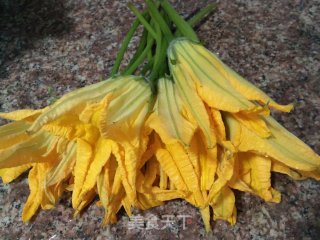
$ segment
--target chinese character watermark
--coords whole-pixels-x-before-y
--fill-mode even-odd
[[[179,216],[171,215],[164,215],[160,217],[159,217],[155,215],[143,216],[139,214],[130,217],[128,223],[128,229],[131,230],[135,229],[156,230],[162,230],[173,227],[173,226],[177,225],[182,222],[182,228],[184,231],[187,227],[187,226],[192,224],[193,223],[192,219],[190,215],[177,215]]]

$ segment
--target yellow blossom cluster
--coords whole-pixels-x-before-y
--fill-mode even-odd
[[[220,61],[218,57],[200,44],[185,38],[172,40],[167,50],[167,60],[171,76],[165,75],[158,79],[156,96],[152,91],[146,78],[137,76],[116,76],[104,81],[70,92],[50,106],[39,110],[20,110],[9,113],[1,113],[0,117],[11,120],[9,124],[0,127],[0,176],[4,183],[9,183],[29,169],[28,177],[30,193],[22,214],[23,221],[29,221],[39,208],[52,209],[65,191],[72,191],[72,205],[77,215],[98,196],[100,205],[105,209],[104,225],[116,222],[116,214],[123,207],[130,217],[132,206],[143,210],[161,205],[165,202],[174,199],[182,199],[199,208],[207,231],[210,231],[210,218],[227,220],[233,225],[236,221],[235,197],[232,189],[248,192],[259,196],[266,201],[277,202],[281,200],[280,193],[271,187],[271,172],[284,173],[295,179],[310,177],[320,180],[320,157],[310,148],[283,127],[270,116],[270,108],[289,113],[293,105],[279,105],[260,90]]]

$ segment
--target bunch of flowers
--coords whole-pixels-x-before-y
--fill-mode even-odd
[[[310,177],[320,180],[320,157],[270,116],[270,109],[289,112],[293,105],[279,105],[263,92],[228,67],[214,54],[201,45],[192,27],[216,7],[212,4],[200,11],[187,22],[177,13],[167,1],[146,0],[146,11],[141,13],[132,5],[128,5],[137,17],[126,37],[114,65],[111,78],[69,93],[48,107],[38,110],[27,109],[0,114],[1,118],[12,120],[9,124],[0,127],[0,175],[4,183],[9,183],[28,170],[30,193],[22,214],[23,221],[29,221],[39,208],[52,209],[65,191],[72,191],[72,205],[77,215],[98,196],[100,205],[105,209],[104,225],[116,222],[116,214],[123,207],[130,217],[132,206],[143,210],[161,205],[165,202],[174,199],[182,199],[199,208],[207,231],[211,230],[210,219],[222,219],[234,224],[236,220],[235,196],[232,189],[248,192],[259,196],[266,201],[279,202],[281,198],[280,193],[271,187],[271,171],[283,173],[295,179]],[[130,63],[120,70],[121,63],[129,42],[141,24],[144,29],[140,42]]]

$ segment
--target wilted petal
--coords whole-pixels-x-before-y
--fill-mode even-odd
[[[122,182],[121,178],[121,174],[119,168],[116,171],[115,176],[113,180],[112,188],[105,216],[102,224],[106,224],[115,223],[117,219],[116,220],[116,215],[122,206],[122,201],[125,196],[125,191],[121,183]]]
[[[228,187],[224,187],[219,193],[213,201],[212,206],[214,214],[214,220],[221,219],[230,222],[231,224],[235,224],[236,220],[236,219],[235,197],[233,191]]]
[[[99,175],[103,167],[109,159],[111,154],[111,141],[109,140],[102,139],[100,138],[96,144],[94,151],[94,155],[93,159],[91,163],[81,190],[80,196],[79,198],[81,199],[91,190],[95,187],[98,175]]]
[[[29,221],[31,218],[36,212],[41,205],[42,201],[43,201],[44,185],[44,181],[45,175],[50,166],[51,165],[49,165],[45,163],[38,163],[34,165],[34,167],[30,170],[29,174],[28,179],[30,191],[30,195],[29,195],[26,203],[24,206],[22,214],[22,220],[25,222]]]
[[[226,141],[226,131],[224,123],[220,111],[213,108],[210,109],[211,115],[211,123],[213,127],[212,127],[216,136],[218,142],[221,143],[225,141]]]
[[[62,156],[60,161],[50,170],[46,176],[46,186],[48,187],[57,184],[67,178],[72,172],[76,159],[76,144],[75,142],[71,142],[67,144],[67,147],[65,152],[61,153]]]
[[[49,187],[44,187],[44,193],[42,197],[42,200],[41,205],[42,209],[46,209],[46,210],[54,208],[57,203],[59,200],[62,194],[65,190],[66,186],[67,185],[62,182],[58,183]]]
[[[110,201],[112,189],[112,185],[115,178],[116,171],[117,167],[117,162],[115,158],[116,157],[111,157],[107,163],[105,165],[97,178],[97,189],[102,205],[106,210]]]
[[[306,179],[299,172],[294,170],[287,166],[281,163],[274,160],[272,162],[272,166],[271,170],[274,172],[285,174],[289,176],[295,180],[299,180]]]
[[[22,165],[17,167],[7,168],[0,169],[0,177],[2,178],[2,182],[5,183],[9,183],[17,178],[23,173],[32,167],[32,164],[25,164],[27,165]]]
[[[217,173],[217,177],[212,185],[208,195],[208,201],[209,203],[213,201],[213,200],[222,190],[228,183],[232,178],[234,174],[235,155],[234,154],[230,149],[227,149],[219,146],[218,149],[218,160]]]
[[[246,161],[248,161],[250,168],[251,179],[250,186],[254,191],[254,192],[266,201],[279,202],[281,198],[278,198],[279,194],[275,196],[273,196],[273,192],[276,190],[272,190],[271,185],[271,159],[252,153],[239,153],[238,156],[239,160],[239,164],[241,164]]]
[[[84,141],[85,140],[77,139],[77,146],[76,163],[74,169],[74,186],[72,196],[72,205],[74,209],[77,209],[80,203],[81,203],[80,194],[81,193],[84,181],[91,162],[92,161],[93,151],[91,145]]]
[[[178,190],[184,190],[193,194],[187,200],[199,207],[204,205],[204,200],[202,194],[200,190],[200,180],[194,168],[191,160],[188,153],[180,143],[175,143],[177,144],[166,145],[166,149],[157,149],[156,156],[161,166],[169,177],[170,181],[172,181]]]
[[[240,152],[254,151],[263,156],[269,156],[293,169],[305,171],[313,171],[320,167],[320,158],[313,150],[274,120],[272,117],[264,117],[264,121],[266,122],[267,126],[271,133],[271,136],[267,138],[262,138],[253,132],[231,115],[232,114],[224,114],[228,130],[230,139]]]
[[[210,218],[211,220],[210,207],[208,206],[202,209],[200,209],[201,216],[205,226],[206,232],[210,232],[211,231]]]
[[[9,119],[7,120],[12,120],[16,121],[23,120],[26,122],[33,122],[40,114],[48,109],[48,106],[47,108],[36,110],[28,109],[24,109],[6,113],[0,113],[0,118]]]

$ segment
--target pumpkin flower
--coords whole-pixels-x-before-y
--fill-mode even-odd
[[[31,136],[25,132],[30,127],[30,123],[23,120],[30,118],[31,116],[26,117],[25,111],[10,113],[12,114],[1,114],[3,118],[4,115],[8,118],[14,118],[16,121],[0,127],[0,175],[4,183],[9,183],[18,177],[24,172],[30,169],[28,178],[29,180],[30,194],[24,207],[22,215],[23,221],[29,221],[31,217],[35,214],[38,208],[47,209],[54,207],[63,192],[69,185],[68,181],[72,173],[72,168],[65,168],[63,174],[60,174],[60,179],[49,185],[46,184],[46,176],[51,174],[60,162],[69,162],[74,156],[74,152],[75,142],[69,142],[66,138],[54,136],[42,129],[35,134]],[[19,114],[22,118],[20,120]]]
[[[279,105],[258,88],[243,78],[219,60],[218,57],[201,45],[190,41],[186,39],[181,38],[172,42],[168,50],[168,54],[170,69],[175,81],[184,84],[188,81],[192,81],[194,90],[209,107],[223,111],[235,113],[243,112],[250,113],[256,113],[266,110],[263,106],[267,105],[278,110],[288,112],[292,109],[293,105]]]
[[[10,182],[22,173],[30,168],[29,183],[31,192],[23,214],[23,220],[28,221],[36,211],[40,205],[46,209],[53,207],[65,189],[72,189],[72,203],[77,213],[93,200],[96,194],[96,186],[100,175],[117,176],[117,181],[112,181],[112,188],[109,192],[101,188],[101,180],[99,191],[101,200],[108,203],[105,207],[112,208],[118,204],[117,199],[121,192],[127,197],[128,206],[136,205],[136,188],[137,168],[148,143],[148,133],[144,128],[143,124],[148,113],[149,100],[151,96],[151,91],[145,80],[139,77],[117,77],[68,93],[52,105],[40,110],[21,110],[9,113],[1,113],[0,117],[16,121],[0,127],[0,175],[4,182]],[[115,215],[109,215],[110,220]],[[111,165],[111,169],[105,167]],[[115,196],[112,201],[111,196]],[[106,201],[106,197],[111,198]],[[104,193],[108,193],[107,197]]]
[[[213,133],[217,147],[217,154],[215,158],[216,170],[211,173],[216,179],[207,195],[207,202],[213,207],[214,219],[223,219],[235,224],[236,210],[234,206],[234,196],[230,188],[248,192],[255,194],[267,201],[280,202],[281,198],[280,193],[271,187],[271,171],[284,173],[297,179],[308,177],[319,179],[320,173],[320,157],[309,147],[279,124],[271,117],[269,107],[281,111],[288,112],[292,109],[292,105],[279,105],[262,91],[240,76],[226,65],[215,55],[199,44],[190,41],[186,39],[178,39],[172,42],[168,50],[169,65],[178,94],[174,93],[166,99],[173,110],[174,103],[180,106],[180,114],[159,114],[159,124],[153,126],[155,130],[161,137],[164,127],[171,130],[168,134],[163,134],[162,139],[165,143],[169,136],[173,136],[177,139],[184,134],[189,133],[189,137],[183,140],[191,139],[196,129],[202,130],[202,135],[206,141],[206,148],[212,141],[209,136]],[[167,116],[177,119],[176,126],[180,127],[181,134],[172,134],[174,129],[168,122],[174,123],[174,120],[165,120]],[[199,113],[203,112],[203,107],[207,112],[200,119],[209,119],[205,124],[200,122],[194,112]],[[207,229],[208,223],[208,211],[202,208],[201,212]],[[184,124],[187,118],[190,123],[199,123],[189,128]],[[195,112],[185,111],[185,105],[194,107]],[[224,214],[219,214],[219,209],[224,209]],[[178,95],[182,100],[173,101],[169,99],[178,99]],[[161,81],[160,85],[159,100],[161,97]]]
[[[228,196],[234,199],[233,193],[227,189],[227,182],[232,176],[232,166],[228,163],[232,157],[233,146],[230,142],[226,141],[224,125],[219,111],[211,112],[206,105],[197,94],[192,94],[192,81],[186,81],[184,85],[165,78],[161,78],[158,84],[158,97],[155,104],[154,111],[147,120],[146,124],[153,130],[157,137],[159,142],[155,151],[155,156],[160,165],[161,170],[160,179],[160,183],[165,188],[176,189],[182,192],[187,196],[184,199],[200,209],[207,230],[210,230],[210,214],[209,205],[215,206],[215,217],[227,220],[233,223],[235,222],[233,217],[235,214],[234,202],[219,198],[221,191],[224,192],[228,191]],[[218,209],[221,204],[231,204],[231,213],[228,212],[220,213]]]

